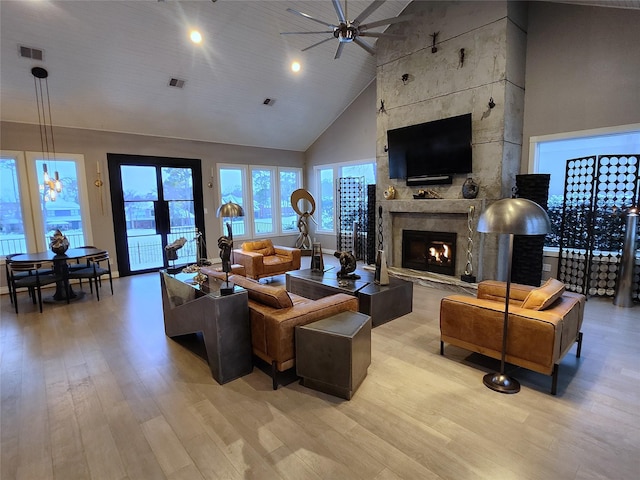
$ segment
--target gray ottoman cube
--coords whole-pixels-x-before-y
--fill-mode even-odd
[[[305,325],[296,327],[295,335],[297,375],[301,377],[301,382],[304,386],[349,400],[366,376],[368,367],[371,362],[371,317],[362,313],[348,311]]]

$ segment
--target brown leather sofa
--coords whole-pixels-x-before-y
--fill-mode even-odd
[[[558,364],[574,343],[578,343],[576,357],[580,356],[582,337],[581,328],[584,314],[585,298],[582,294],[566,292],[562,283],[555,279],[551,279],[540,288],[517,284],[511,284],[506,358],[506,362],[541,373],[552,376],[551,393],[555,395],[557,388]],[[478,286],[477,298],[460,295],[452,295],[442,299],[440,312],[441,348],[440,354],[444,354],[444,342],[497,359],[501,358],[506,283],[497,281],[483,281]]]
[[[241,249],[233,250],[234,262],[244,266],[247,277],[256,279],[282,274],[288,271],[296,270],[300,269],[301,261],[301,249],[279,246],[274,246],[270,239],[242,243]]]
[[[358,301],[356,297],[346,294],[336,294],[316,300],[312,300],[287,292],[284,288],[261,284],[257,281],[238,275],[230,275],[229,281],[248,290],[252,348],[254,355],[271,365],[271,374],[273,381],[273,390],[278,388],[278,374],[295,366],[295,326],[308,324],[344,311],[358,311]],[[212,267],[202,267],[201,272],[209,276],[224,278],[224,274]]]

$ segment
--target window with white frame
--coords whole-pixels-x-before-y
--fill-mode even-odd
[[[376,166],[375,161],[365,162],[357,161],[340,164],[320,165],[314,167],[315,185],[315,195],[319,216],[317,232],[322,233],[335,233],[335,222],[336,210],[335,212],[336,192],[335,183],[338,178],[355,177],[365,177],[365,184],[376,184]]]
[[[297,216],[291,207],[290,198],[292,192],[302,186],[302,169],[292,167],[253,166],[229,164],[218,164],[218,172],[221,201],[226,202],[230,201],[240,204],[243,208],[245,217],[233,219],[233,237],[248,238],[269,237],[279,234],[295,233]]]
[[[87,245],[92,243],[88,196],[85,178],[83,155],[58,153],[55,159],[45,160],[41,154],[33,152],[15,152],[3,151],[0,156],[0,256],[16,253],[48,250],[49,238],[55,229],[60,229],[69,240],[72,248]],[[44,164],[52,176],[57,174],[62,186],[62,190],[52,195],[43,184]]]
[[[530,137],[530,150],[529,169],[531,173],[541,173],[550,174],[550,179],[548,205],[548,213],[555,230],[559,229],[559,223],[561,218],[564,195],[564,186],[567,160],[584,157],[610,154],[614,155],[637,154],[640,150],[640,125],[630,125],[618,127],[576,132]],[[558,247],[557,235],[546,236],[546,247]]]

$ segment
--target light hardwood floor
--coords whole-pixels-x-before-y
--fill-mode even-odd
[[[159,276],[152,274],[114,280],[114,296],[104,289],[99,303],[90,295],[71,305],[46,305],[43,315],[20,294],[20,315],[14,315],[7,295],[2,296],[0,329],[1,417],[1,479],[14,479],[295,479],[540,479],[634,479],[640,477],[640,306],[627,309],[613,307],[610,299],[591,299],[587,302],[582,357],[575,359],[575,348],[561,363],[558,396],[549,395],[550,377],[518,369],[511,372],[523,385],[517,395],[502,395],[483,387],[482,376],[498,364],[452,346],[439,356],[438,300],[447,292],[415,285],[413,313],[372,330],[372,362],[366,379],[350,402],[302,387],[296,382],[272,391],[270,378],[260,370],[220,387],[213,379],[205,361],[189,347],[164,336]]]

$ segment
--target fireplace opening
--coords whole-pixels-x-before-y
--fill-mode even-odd
[[[444,274],[449,275],[455,275],[455,271],[456,233],[427,231],[403,230],[402,239],[402,267],[418,270]]]

